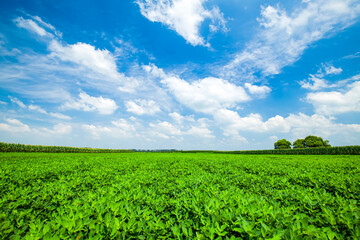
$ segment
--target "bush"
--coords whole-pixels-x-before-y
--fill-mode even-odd
[[[278,140],[276,143],[275,141],[274,148],[277,149],[291,149],[291,143],[285,139],[282,139]]]

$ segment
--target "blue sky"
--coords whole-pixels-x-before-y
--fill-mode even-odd
[[[224,150],[247,149],[271,149],[276,140],[285,138],[292,142],[311,134],[323,137],[335,146],[360,144],[360,2],[356,0],[295,0],[291,1],[205,0],[69,1],[13,1],[0,1],[0,141],[34,144],[108,148],[163,149],[213,149]]]

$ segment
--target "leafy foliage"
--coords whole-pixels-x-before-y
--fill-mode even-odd
[[[274,143],[274,148],[277,149],[291,149],[291,143],[285,139],[282,139],[278,140],[278,141]]]
[[[0,152],[39,152],[60,153],[72,152],[75,153],[116,153],[129,152],[133,152],[133,150],[121,149],[108,149],[86,148],[67,147],[59,146],[54,146],[32,145],[18,144],[12,143],[8,143],[0,142]]]
[[[197,153],[193,154],[173,153],[113,153],[109,154],[61,153],[57,154],[41,153],[0,153],[0,239],[360,239],[360,158],[356,156],[297,156],[249,155]]]
[[[231,151],[224,151],[190,150],[185,151],[172,149],[168,150],[137,150],[115,149],[106,149],[84,148],[65,147],[55,146],[48,146],[30,145],[18,144],[6,143],[0,142],[0,152],[38,152],[61,153],[122,153],[145,152],[163,152],[194,153],[215,153],[238,154],[268,154],[291,155],[360,155],[360,146],[349,146],[322,148],[289,149],[261,150],[253,150]]]
[[[297,139],[293,144],[293,148],[296,149],[301,148],[305,148],[305,139]]]
[[[328,140],[325,141],[320,137],[309,135],[304,139],[304,143],[305,147],[331,147]]]
[[[322,147],[318,148],[313,148],[291,149],[283,149],[261,150],[253,150],[231,151],[203,151],[199,150],[181,151],[179,152],[186,153],[209,153],[232,154],[240,154],[261,155],[265,154],[278,155],[360,155],[360,146],[344,146],[340,147],[332,147],[326,148]]]

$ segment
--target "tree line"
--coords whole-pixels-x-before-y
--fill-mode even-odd
[[[274,143],[274,148],[277,149],[291,149],[291,146],[293,146],[293,149],[307,148],[318,147],[331,147],[328,140],[324,140],[320,137],[310,135],[303,139],[298,139],[291,144],[291,142],[290,142],[285,139],[281,139]]]

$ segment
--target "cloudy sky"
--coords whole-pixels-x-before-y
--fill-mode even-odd
[[[114,0],[94,1],[12,0],[0,2],[0,141],[33,144],[110,148],[162,149],[215,149],[224,150],[247,149],[272,149],[275,140],[285,138],[292,142],[311,134],[328,139],[332,145],[360,145],[360,2],[356,0],[193,0]]]

